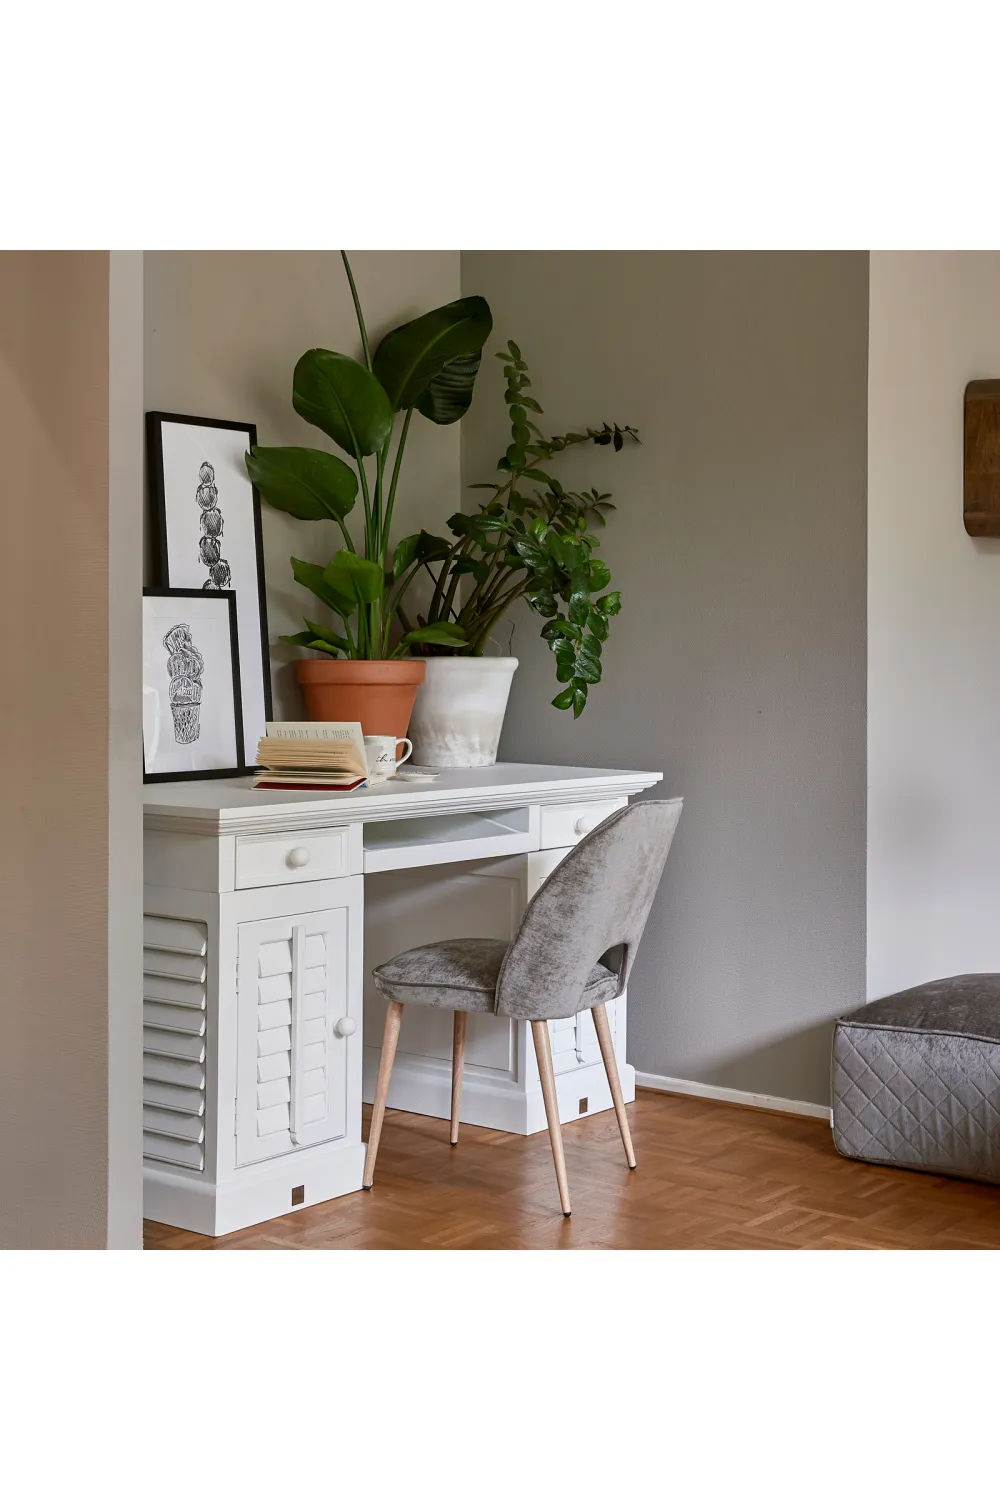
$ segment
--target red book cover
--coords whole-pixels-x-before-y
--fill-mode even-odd
[[[353,782],[337,785],[326,783],[312,783],[302,782],[291,784],[286,782],[258,781],[254,783],[254,790],[266,789],[289,791],[298,791],[307,790],[324,791],[333,793],[351,791],[365,785],[366,779],[362,778]]]

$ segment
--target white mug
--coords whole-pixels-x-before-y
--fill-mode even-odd
[[[395,775],[396,767],[406,761],[412,753],[412,742],[406,738],[397,739],[389,735],[364,735],[364,741],[369,773],[368,779],[370,783],[381,782]],[[397,761],[397,748],[401,745],[407,746],[405,752]]]

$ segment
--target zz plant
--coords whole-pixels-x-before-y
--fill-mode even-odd
[[[599,427],[546,438],[531,418],[544,410],[529,393],[528,367],[517,344],[511,341],[497,357],[504,361],[511,442],[497,463],[498,479],[472,487],[493,492],[474,513],[455,513],[448,522],[454,540],[428,539],[428,555],[420,559],[435,582],[427,615],[418,615],[415,629],[411,624],[401,595],[396,610],[410,640],[421,630],[452,627],[461,633],[461,642],[426,641],[432,653],[449,648],[452,654],[483,654],[491,630],[516,599],[524,598],[533,612],[546,620],[540,632],[554,654],[557,681],[563,685],[552,704],[579,717],[586,705],[589,687],[601,681],[603,643],[608,639],[611,619],[621,611],[620,592],[608,589],[612,578],[607,563],[593,555],[600,544],[591,527],[605,525],[606,513],[615,509],[607,492],[567,490],[547,467],[558,454],[587,442],[621,451],[626,440],[640,441],[635,427],[604,423]]]
[[[324,567],[292,557],[293,576],[331,610],[341,626],[335,631],[307,619],[305,630],[282,640],[332,655],[356,659],[384,659],[404,655],[414,646],[464,646],[467,636],[456,623],[443,618],[425,621],[392,639],[400,602],[419,569],[448,551],[448,541],[420,532],[391,547],[391,528],[405,446],[414,412],[440,426],[460,420],[470,405],[484,344],[492,329],[492,313],[483,297],[466,297],[436,309],[387,333],[373,354],[347,254],[341,252],[360,332],[363,360],[319,347],[305,352],[294,368],[292,401],[297,413],[333,440],[351,462],[326,451],[307,447],[255,447],[245,456],[248,473],[268,505],[305,521],[333,520],[344,544]],[[360,489],[364,520],[353,518]],[[396,416],[403,415],[392,453]]]

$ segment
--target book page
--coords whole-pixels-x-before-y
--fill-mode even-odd
[[[323,765],[330,768],[343,768],[362,778],[367,778],[367,760],[360,723],[356,721],[282,721],[267,723],[265,740],[287,743],[288,755],[283,754],[281,745],[276,744],[274,755],[267,755],[265,741],[261,742],[258,752],[259,763],[277,767],[301,762],[308,745],[323,744]]]

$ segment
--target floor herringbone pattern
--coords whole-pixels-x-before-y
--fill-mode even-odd
[[[1000,1248],[1000,1189],[896,1169],[871,1167],[839,1157],[826,1122],[641,1090],[629,1112],[639,1170],[628,1172],[612,1111],[563,1127],[574,1214],[569,1221],[561,1217],[547,1133],[526,1138],[464,1125],[458,1148],[448,1147],[448,1122],[389,1110],[386,1117],[374,1187],[214,1240],[159,1224],[146,1224],[146,1245],[152,1249],[499,1249]]]

